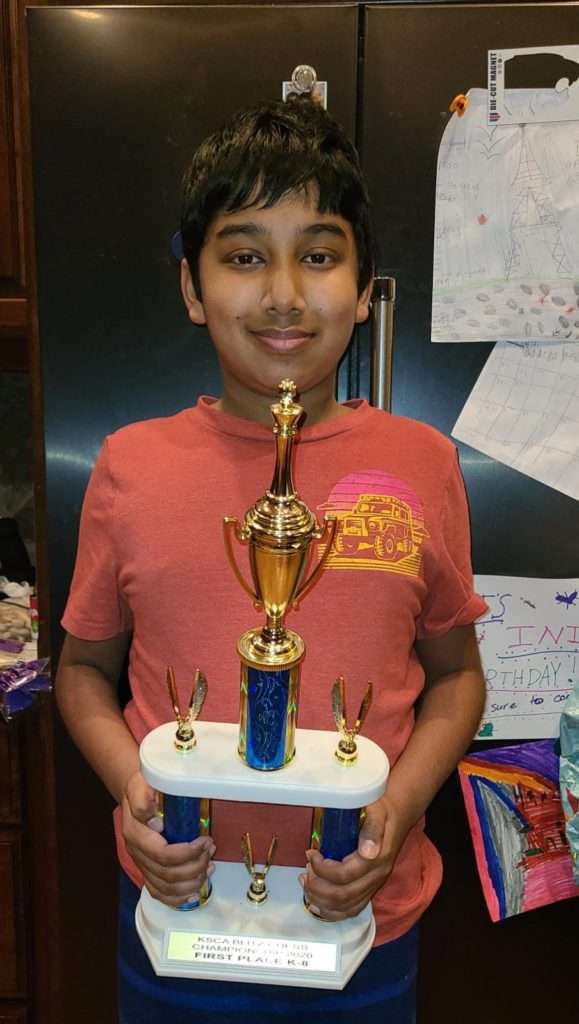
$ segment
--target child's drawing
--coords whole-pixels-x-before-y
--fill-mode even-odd
[[[476,575],[475,588],[487,603],[488,611],[476,622],[476,631],[487,691],[485,706],[477,738],[522,739],[554,737],[559,734],[560,719],[579,674],[579,606],[575,604],[577,579],[539,579]]]
[[[463,759],[459,765],[459,775],[475,852],[477,866],[489,914],[494,922],[570,897],[579,896],[579,888],[573,880],[571,857],[565,831],[565,822],[559,794],[559,760],[551,739],[475,753]]]
[[[541,343],[533,342],[509,344],[503,341],[494,347],[452,431],[452,435],[481,452],[575,499],[579,499],[579,345],[552,341]]]
[[[542,95],[541,90],[517,90],[505,94],[522,123],[488,125],[486,116],[487,90],[476,89],[469,91],[469,105],[462,119],[454,114],[445,129],[438,156],[434,250],[432,341],[521,340],[579,340],[579,121],[527,124],[531,101]]]

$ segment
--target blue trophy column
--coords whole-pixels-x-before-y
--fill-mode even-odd
[[[163,834],[168,843],[173,844],[177,843],[190,842],[202,835],[207,835],[210,831],[210,805],[209,800],[202,798],[163,794],[163,809],[164,823]],[[200,899],[181,904],[177,909],[182,911],[194,909],[204,904],[211,893],[211,885],[208,880],[201,888]]]
[[[239,753],[247,765],[257,770],[266,771],[279,769],[292,760],[295,752],[295,723],[297,708],[299,677],[299,664],[281,668],[251,666],[242,662],[240,733]]]
[[[364,808],[349,809],[335,808],[315,808],[312,826],[312,847],[319,849],[323,856],[336,861],[340,861],[357,849],[359,832]]]
[[[290,671],[286,669],[279,670],[248,668],[248,705],[246,743],[246,760],[251,767],[261,770],[274,770],[282,767],[285,762],[288,699],[289,695]]]

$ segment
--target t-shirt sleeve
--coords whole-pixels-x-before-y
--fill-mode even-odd
[[[444,635],[454,627],[472,623],[488,609],[486,603],[473,589],[469,516],[468,507],[464,483],[458,462],[458,455],[455,451],[455,456],[447,483],[441,513],[440,531],[425,557],[424,572],[427,594],[417,622],[417,639],[428,639]]]
[[[117,547],[115,541],[115,488],[110,466],[109,443],[107,439],[100,452],[89,480],[82,507],[76,561],[69,596],[61,623],[66,631],[81,639],[96,641],[105,640],[131,629],[132,623],[130,611],[122,595],[119,583],[119,565]]]

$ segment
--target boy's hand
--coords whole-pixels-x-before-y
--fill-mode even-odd
[[[301,880],[313,911],[325,920],[336,921],[355,916],[366,906],[374,894],[384,883],[391,872],[407,831],[402,822],[398,823],[395,809],[384,795],[380,800],[368,806],[366,819],[360,833],[357,851],[349,855],[341,862],[326,859],[316,850],[307,850],[308,867]]]
[[[175,907],[198,896],[202,884],[214,869],[210,862],[216,847],[209,836],[200,837],[189,843],[168,844],[161,834],[163,825],[158,806],[158,794],[145,781],[139,770],[127,782],[122,802],[123,834],[128,851],[143,874],[148,891],[155,898],[169,906]]]

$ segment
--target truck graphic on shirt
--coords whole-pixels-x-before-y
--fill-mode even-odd
[[[417,551],[419,544],[419,538],[414,536],[413,514],[410,505],[398,497],[372,494],[360,496],[354,507],[348,513],[341,513],[335,543],[337,555],[369,554],[370,548],[378,559],[386,561],[396,562]]]

